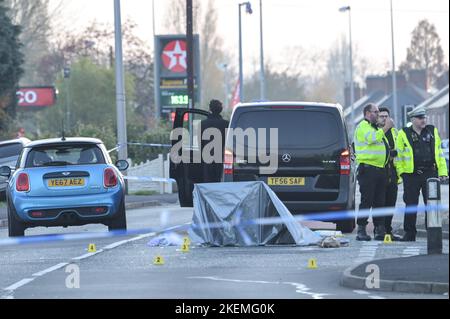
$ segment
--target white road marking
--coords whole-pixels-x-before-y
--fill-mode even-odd
[[[147,234],[143,234],[132,238],[127,240],[123,240],[118,242],[113,243],[104,247],[103,246],[103,250],[107,250],[115,248],[125,244],[149,237],[156,235],[156,233],[151,233]]]
[[[128,242],[127,240],[123,240],[115,243],[113,243],[104,247],[103,249],[106,250],[112,249],[122,245]]]
[[[81,260],[91,257],[100,253],[104,251],[103,249],[100,249],[95,252],[87,253],[83,255],[76,257],[72,258],[72,260],[78,261],[76,260]]]
[[[376,255],[380,242],[376,241],[372,242],[365,242],[363,243],[358,256],[354,261],[356,263],[361,263],[369,261],[374,259]]]
[[[357,294],[366,295],[370,294],[369,292],[362,290],[353,290],[353,292]]]
[[[51,272],[59,269],[69,264],[67,263],[61,263],[54,266],[53,266],[41,271],[34,274],[31,276],[38,277],[39,277]]]
[[[35,279],[35,277],[33,278],[26,278],[19,281],[15,283],[4,289],[4,290],[9,291],[13,291],[31,282]]]
[[[372,296],[368,296],[368,298],[373,299],[387,299],[385,297],[374,295],[370,295]]]
[[[24,286],[31,282],[35,279],[42,276],[62,268],[68,265],[70,263],[60,263],[41,271],[34,273],[32,278],[26,278],[19,281],[13,284],[8,287],[3,289],[7,294],[0,297],[0,299],[14,299],[13,292],[19,288]],[[115,248],[124,244],[142,239],[148,237],[154,236],[157,233],[151,232],[153,233],[144,234],[131,238],[131,239],[119,241],[108,245],[101,249],[95,252],[85,254],[71,259],[71,261],[77,261],[85,259],[91,257],[107,250]],[[174,226],[170,228],[172,229],[180,226]]]
[[[417,246],[409,246],[404,249],[402,253],[402,257],[408,257],[413,256],[420,255],[420,251],[421,247]]]
[[[240,283],[244,283],[267,284],[274,284],[278,285],[280,284],[287,285],[291,285],[295,287],[297,293],[304,294],[310,296],[314,299],[323,299],[324,296],[328,296],[331,294],[309,292],[312,290],[305,285],[300,283],[290,282],[278,282],[262,281],[246,280],[232,279],[228,279],[210,276],[206,277],[196,276],[193,277],[187,277],[190,279],[204,279],[218,281],[222,281]]]

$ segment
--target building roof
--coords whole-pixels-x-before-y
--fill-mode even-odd
[[[371,94],[363,97],[359,100],[355,102],[355,124],[362,120],[364,116],[363,117],[362,111],[365,104],[372,103],[378,106],[383,106],[392,109],[393,105],[393,93],[386,94],[382,91],[376,91]],[[410,105],[418,105],[422,103],[430,95],[414,85],[408,84],[405,88],[397,90],[397,106]],[[349,106],[344,112],[344,116],[347,118],[351,114],[351,109]]]
[[[447,84],[446,86],[430,97],[424,101],[419,105],[416,108],[422,107],[426,109],[431,109],[444,107],[449,105],[449,85]]]

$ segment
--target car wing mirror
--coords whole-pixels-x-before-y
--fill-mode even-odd
[[[3,166],[1,167],[0,168],[0,176],[2,176],[8,178],[11,176],[12,171],[10,167],[8,166]]]
[[[129,165],[128,161],[124,160],[118,160],[115,165],[119,170],[120,171],[126,171],[128,169]]]

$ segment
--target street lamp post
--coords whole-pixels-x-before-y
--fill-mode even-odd
[[[263,40],[263,23],[262,4],[262,0],[260,0],[260,100],[263,101],[266,99],[265,76],[264,61]]]
[[[394,124],[398,125],[399,124],[398,111],[397,98],[396,77],[395,66],[394,35],[393,13],[392,4],[392,0],[390,1],[391,21],[391,30],[392,52],[392,90],[393,104]]]
[[[63,71],[65,82],[65,90],[66,98],[65,96],[66,102],[66,127],[68,132],[70,132],[71,127],[70,122],[70,91],[69,84],[70,86],[71,69],[68,65],[67,67],[64,67]]]
[[[238,7],[239,11],[239,97],[241,102],[242,102],[244,97],[243,90],[243,65],[242,46],[242,36],[241,7],[244,6],[246,7],[246,11],[248,14],[252,14],[251,2],[242,2],[244,3],[239,3]]]
[[[346,7],[342,7],[338,10],[341,12],[347,12],[348,10],[349,16],[349,49],[350,71],[350,96],[351,118],[351,122],[350,129],[352,133],[353,129],[353,128],[355,124],[354,107],[354,90],[353,69],[353,64],[352,43],[352,37],[351,16],[351,7],[349,6],[344,6]]]
[[[122,49],[122,38],[121,23],[120,0],[114,0],[115,28],[115,48],[116,80],[116,100],[117,122],[118,150],[118,160],[127,160],[128,155],[127,148],[127,139],[126,116],[126,102],[124,82],[123,56]]]

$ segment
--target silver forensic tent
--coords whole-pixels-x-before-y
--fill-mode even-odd
[[[316,244],[321,240],[320,236],[297,221],[268,185],[260,181],[251,182],[215,183],[196,184],[193,191],[194,209],[192,224],[189,230],[189,235],[193,243],[215,246],[247,246],[268,245],[289,244],[302,246]],[[282,220],[272,224],[261,223],[271,217],[277,217]],[[260,222],[255,223],[256,219]]]

